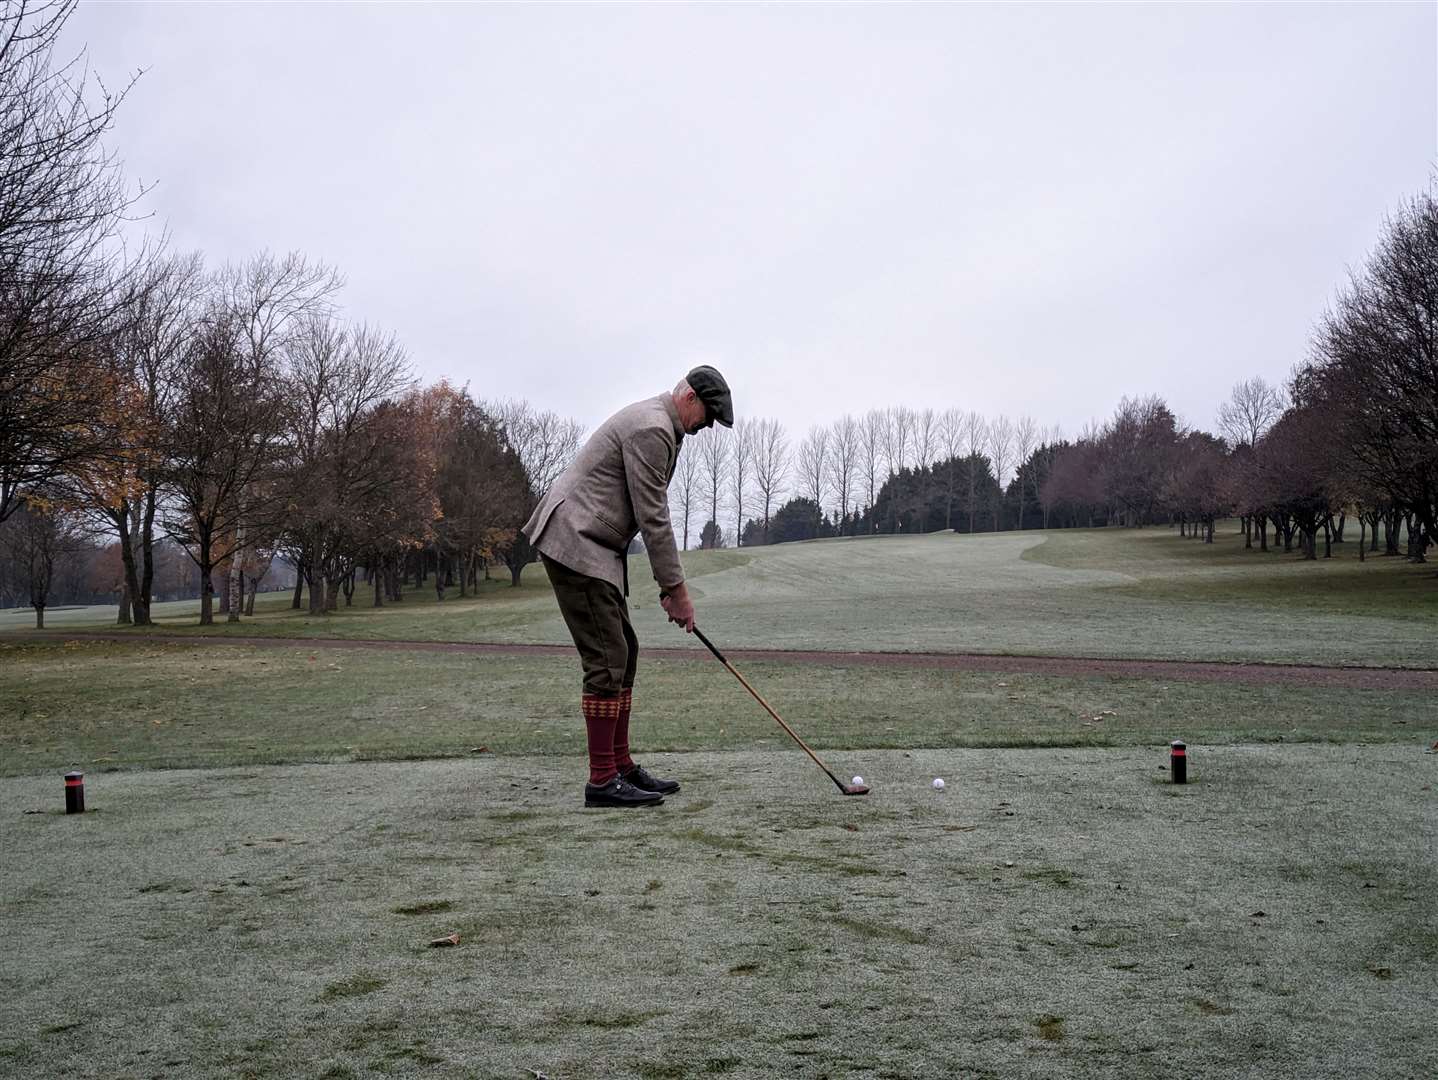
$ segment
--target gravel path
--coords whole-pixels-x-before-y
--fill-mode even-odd
[[[1146,679],[1385,690],[1438,690],[1438,669],[1322,666],[950,653],[786,650],[726,648],[726,657],[738,662],[757,661],[810,665],[902,667],[1074,677],[1099,676]],[[574,651],[569,646],[492,643],[184,635],[57,633],[5,636],[12,641],[90,640],[126,643],[212,644],[311,649],[372,649],[503,655],[568,656]],[[709,660],[707,652],[696,648],[642,647],[644,657],[672,660]]]

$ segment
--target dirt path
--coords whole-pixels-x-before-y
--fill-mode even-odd
[[[733,661],[769,661],[788,664],[925,668],[957,671],[1046,675],[1060,677],[1102,676],[1124,678],[1388,690],[1438,690],[1438,669],[1374,668],[1002,655],[746,649],[730,648],[725,655]],[[569,646],[490,643],[251,637],[211,635],[170,635],[56,631],[3,637],[8,641],[90,640],[125,643],[208,644],[310,649],[371,649],[501,655],[568,656],[574,652]],[[706,651],[688,648],[654,647],[642,649],[644,657],[671,660],[710,660]]]

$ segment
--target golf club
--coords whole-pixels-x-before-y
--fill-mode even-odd
[[[845,784],[832,772],[769,704],[727,660],[717,647],[695,626],[693,632],[708,648],[713,654],[765,709],[808,755],[829,777],[844,795],[854,796],[865,795],[870,791],[868,786],[860,784]]]

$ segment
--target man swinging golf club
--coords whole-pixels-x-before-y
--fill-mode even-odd
[[[690,633],[694,628],[694,608],[687,591],[669,516],[667,491],[684,437],[718,422],[733,427],[731,393],[722,375],[710,366],[695,367],[673,390],[625,407],[595,430],[573,462],[547,492],[522,531],[540,554],[584,668],[581,703],[587,734],[590,774],[585,790],[586,807],[631,807],[657,804],[680,787],[676,781],[657,779],[632,760],[629,748],[629,724],[639,645],[628,615],[627,548],[637,532],[642,536],[667,615]]]

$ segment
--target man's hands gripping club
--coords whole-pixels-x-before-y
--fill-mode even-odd
[[[682,626],[686,633],[693,633],[695,620],[694,608],[685,584],[682,582],[670,590],[661,590],[660,602],[670,621]]]

